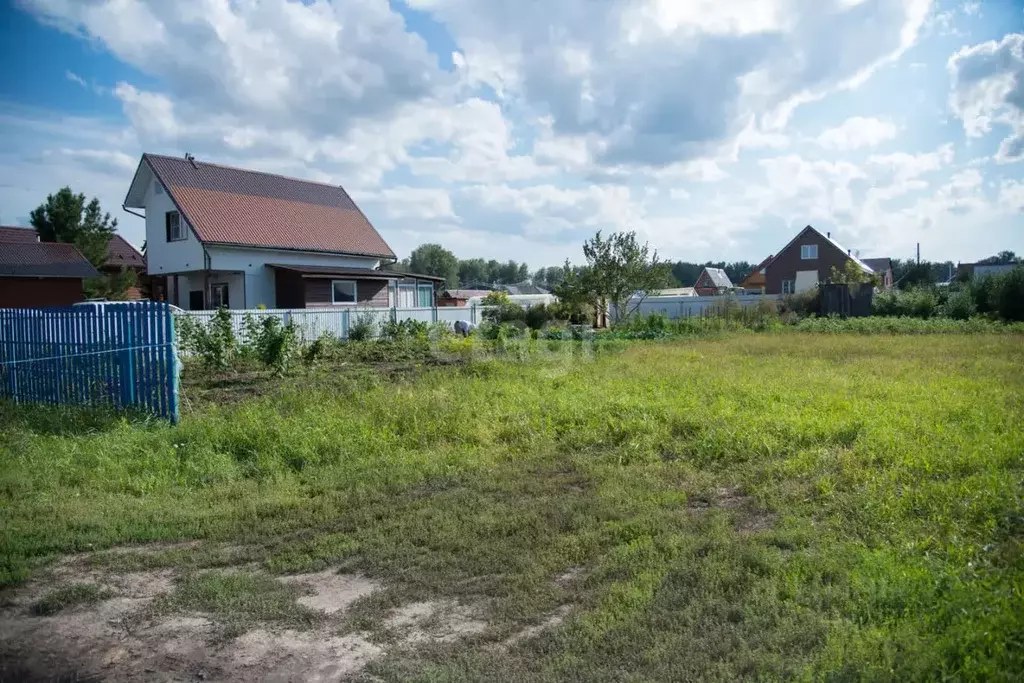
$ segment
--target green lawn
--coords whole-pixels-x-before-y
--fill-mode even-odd
[[[415,600],[453,599],[485,609],[488,629],[472,638],[398,651],[371,664],[367,672],[385,680],[935,680],[1013,680],[1024,668],[1024,339],[1017,335],[882,336],[780,333],[684,342],[638,343],[597,358],[559,356],[422,369],[409,375],[328,366],[291,379],[260,383],[255,394],[185,384],[191,408],[178,428],[61,411],[0,406],[0,580],[18,583],[61,554],[155,541],[203,539],[197,549],[97,554],[94,561],[120,570],[161,565],[195,569],[256,563],[271,575],[337,566],[378,579],[388,588],[355,605],[348,627],[372,632],[386,608]],[[245,591],[264,584],[257,574],[234,579],[198,572],[161,605],[236,611],[235,625],[266,618],[304,622],[313,618],[282,589],[251,605]],[[567,620],[511,647],[493,646],[563,608]]]

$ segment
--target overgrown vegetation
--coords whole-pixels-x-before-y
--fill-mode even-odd
[[[376,624],[382,605],[448,598],[484,607],[489,630],[471,639],[393,651],[364,674],[383,680],[621,680],[625,671],[636,680],[1012,680],[1024,667],[1019,587],[1024,583],[1022,335],[867,336],[790,332],[630,345],[622,353],[479,360],[385,381],[368,374],[338,379],[334,367],[272,384],[242,402],[208,404],[175,427],[36,406],[0,405],[0,580],[17,583],[60,554],[125,544],[202,539],[201,547],[149,556],[146,567],[178,565],[191,571],[165,608],[201,611],[239,629],[261,621],[300,626],[307,617],[286,590],[247,573],[203,574],[202,567],[254,562],[270,574],[335,567],[381,579],[388,589],[353,615],[353,628]],[[567,608],[567,621],[509,648],[504,638]],[[902,319],[806,320],[804,326],[894,324]],[[996,324],[940,318],[912,321],[921,326]]]
[[[967,282],[954,282],[948,286],[938,287],[927,285],[893,290],[876,294],[873,301],[873,314],[881,316],[908,316],[926,318],[941,316],[964,320],[978,313],[1011,321],[1024,321],[1024,266],[1018,266],[1007,272],[978,278]]]

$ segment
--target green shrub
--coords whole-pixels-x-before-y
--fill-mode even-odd
[[[779,304],[779,312],[784,314],[789,313],[795,314],[797,318],[805,318],[810,316],[819,314],[821,307],[821,294],[819,289],[815,287],[807,291],[786,295]]]
[[[993,310],[1003,319],[1009,321],[1024,321],[1024,266],[1019,265],[1008,272],[1000,274],[991,278],[985,278],[994,280],[990,297],[990,303]]]
[[[347,336],[348,340],[357,342],[364,341],[371,339],[375,336],[377,325],[372,315],[368,314],[363,314],[358,316],[355,322],[350,325]]]
[[[934,287],[916,287],[903,290],[891,290],[878,293],[872,298],[873,314],[877,316],[907,316],[925,318],[934,317],[939,311],[939,298]]]
[[[488,307],[483,313],[483,319],[496,323],[506,323],[524,321],[526,316],[526,310],[521,306],[512,302],[506,292],[496,291],[490,293],[481,301],[482,305]]]
[[[972,317],[976,312],[976,307],[973,299],[969,292],[965,291],[955,291],[948,294],[946,302],[943,311],[945,316],[957,320],[966,320]]]
[[[298,351],[298,333],[291,320],[286,324],[282,323],[281,319],[272,315],[262,319],[256,332],[255,339],[251,340],[258,358],[262,364],[268,368],[273,369],[279,374],[283,374]]]
[[[540,330],[549,322],[553,319],[552,313],[545,304],[541,303],[530,307],[525,311],[524,320],[527,326],[533,330]]]
[[[398,340],[412,338],[427,339],[430,326],[427,322],[410,319],[399,321],[389,320],[381,325],[381,337],[390,340]]]
[[[233,331],[231,315],[226,308],[220,308],[206,325],[187,315],[177,316],[176,325],[180,344],[183,349],[198,356],[207,369],[214,371],[224,371],[229,369],[238,352],[238,343]]]

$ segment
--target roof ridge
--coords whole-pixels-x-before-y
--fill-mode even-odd
[[[196,164],[211,166],[219,168],[249,173],[258,174],[275,178],[316,185],[342,190],[347,195],[348,193],[342,185],[307,179],[259,170],[205,161],[194,158]],[[172,156],[168,155],[151,153],[146,152],[142,155],[146,157],[155,157],[176,161],[191,162],[183,157]]]

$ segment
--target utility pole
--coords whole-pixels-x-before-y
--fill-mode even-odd
[[[917,264],[920,264],[920,243],[918,242],[916,246],[916,260]]]

